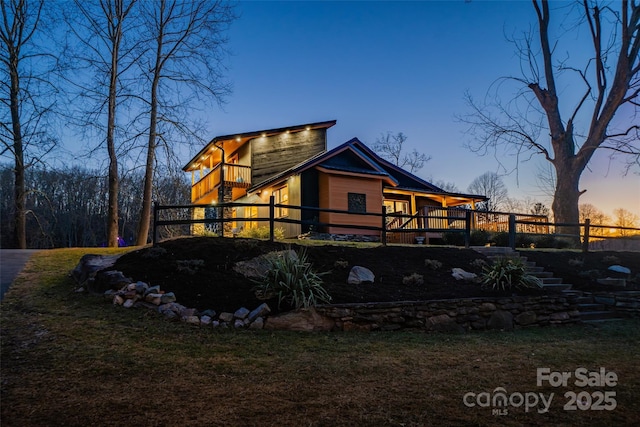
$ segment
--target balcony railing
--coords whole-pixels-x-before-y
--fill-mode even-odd
[[[224,185],[228,188],[247,188],[251,186],[251,167],[242,165],[232,164],[224,164]],[[212,169],[201,179],[192,186],[192,202],[195,202],[219,188],[221,181],[221,164],[219,164]]]

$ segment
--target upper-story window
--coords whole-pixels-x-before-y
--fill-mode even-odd
[[[275,204],[288,204],[289,201],[288,186],[286,185],[278,189],[273,192]],[[276,207],[275,210],[275,217],[280,218],[288,216],[288,208]]]

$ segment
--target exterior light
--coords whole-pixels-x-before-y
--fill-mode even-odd
[[[311,129],[310,126],[307,126],[306,129],[308,131]]]
[[[266,133],[262,133],[261,137],[262,136],[264,139],[266,137]]]
[[[241,141],[241,137],[239,135],[236,139],[237,142],[240,142]]]

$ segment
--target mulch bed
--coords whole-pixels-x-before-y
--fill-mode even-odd
[[[507,295],[483,290],[479,285],[455,280],[451,275],[451,269],[456,267],[480,274],[480,268],[471,264],[477,259],[485,259],[484,255],[469,249],[431,246],[384,246],[363,248],[341,245],[304,246],[305,250],[316,272],[330,272],[322,277],[326,289],[332,297],[332,303],[346,303],[408,301]],[[242,306],[252,309],[262,302],[256,298],[252,289],[256,284],[231,269],[235,262],[251,259],[267,252],[291,248],[297,251],[298,245],[247,239],[227,239],[211,237],[195,237],[165,241],[158,248],[146,248],[126,254],[119,259],[113,268],[134,279],[160,286],[163,291],[175,293],[180,304],[201,310],[234,311]],[[595,269],[606,270],[608,261],[602,261],[606,256],[616,256],[619,263],[636,270],[640,269],[640,253],[624,252],[601,252],[584,255],[574,252],[555,252],[527,251],[525,255],[577,288],[599,289],[594,280],[580,275],[582,271]],[[356,265],[364,266],[374,272],[377,280],[372,284],[348,285],[346,281],[351,267]],[[418,273],[424,277],[424,284],[403,284],[403,277]],[[438,260],[443,266],[434,270],[425,265],[425,260]],[[569,259],[584,258],[582,266],[570,265]],[[274,310],[278,303],[271,301],[270,305]]]

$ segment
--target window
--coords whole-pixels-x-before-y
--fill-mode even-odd
[[[387,224],[394,222],[394,221],[399,224],[403,223],[407,219],[409,212],[409,205],[407,201],[397,200],[384,200],[384,204],[385,208],[387,214],[395,214],[387,217]]]
[[[253,229],[258,227],[258,223],[255,218],[258,218],[258,207],[255,206],[245,207],[245,217],[250,219],[252,220],[248,222],[248,227],[249,229]]]
[[[289,199],[288,190],[288,186],[286,185],[274,191],[273,193],[275,201],[275,204],[284,204],[282,205],[288,204]],[[288,208],[276,207],[275,210],[275,217],[280,218],[288,216]]]
[[[356,193],[348,193],[348,212],[362,213],[366,212],[366,194]]]

